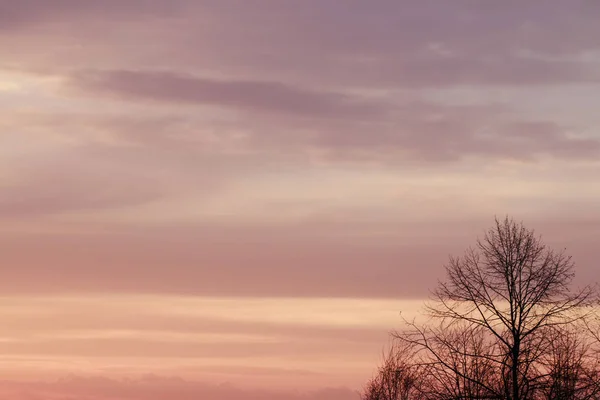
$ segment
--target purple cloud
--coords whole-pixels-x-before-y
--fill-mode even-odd
[[[257,81],[216,80],[197,77],[192,75],[169,72],[131,71],[103,71],[76,74],[68,82],[68,86],[92,94],[106,94],[136,100],[209,105],[229,107],[248,111],[290,114],[311,117],[347,118],[352,119],[364,116],[375,117],[384,115],[383,105],[367,101],[358,97],[328,92],[321,92],[277,82]]]
[[[181,71],[219,70],[222,74],[242,76],[241,80],[301,81],[319,85],[343,87],[414,88],[465,85],[529,85],[600,82],[597,61],[585,61],[582,55],[597,52],[600,29],[596,23],[600,10],[595,4],[554,1],[532,4],[510,1],[500,4],[480,3],[467,0],[443,4],[437,2],[376,0],[366,5],[355,0],[342,4],[331,0],[322,1],[312,0],[299,3],[260,1],[251,4],[237,0],[191,2],[187,0],[161,1],[103,2],[102,6],[68,0],[50,3],[39,0],[28,0],[23,2],[2,2],[5,27],[14,24],[41,24],[43,34],[23,37],[23,44],[43,49],[40,54],[29,60],[31,69],[63,66],[63,71],[71,69],[74,63],[85,64],[89,68],[110,64],[116,69],[137,69],[142,65]],[[28,59],[32,54],[4,49],[11,59]],[[19,42],[19,34],[8,37]],[[85,47],[81,45],[79,38],[85,38]]]

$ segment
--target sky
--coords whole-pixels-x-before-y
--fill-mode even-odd
[[[153,400],[177,399],[355,400],[363,383],[373,374],[392,329],[401,329],[401,316],[418,316],[421,305],[441,278],[448,255],[459,255],[493,224],[494,216],[510,215],[543,236],[545,242],[574,256],[579,284],[598,280],[600,209],[600,3],[592,1],[356,0],[0,0],[0,396],[17,400]]]

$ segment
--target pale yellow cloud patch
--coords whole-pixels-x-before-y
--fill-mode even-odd
[[[21,95],[26,94],[47,94],[56,88],[56,85],[58,81],[56,77],[30,74],[14,70],[9,71],[0,69],[0,96],[3,94]]]

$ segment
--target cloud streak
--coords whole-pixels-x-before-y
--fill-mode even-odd
[[[228,81],[202,78],[170,72],[132,71],[120,70],[122,71],[92,72],[76,74],[67,85],[91,93],[104,93],[118,97],[151,101],[223,106],[248,111],[290,114],[299,116],[341,118],[352,119],[367,116],[372,118],[384,115],[383,105],[373,104],[361,99],[338,93],[319,92],[308,89],[294,87],[283,83],[263,81]]]

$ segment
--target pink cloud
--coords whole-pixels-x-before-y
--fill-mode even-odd
[[[403,222],[397,219],[386,223],[366,224],[353,219],[348,213],[346,222],[319,222],[268,227],[257,225],[247,227],[199,224],[176,228],[160,225],[154,227],[126,228],[121,224],[103,224],[103,232],[94,232],[93,225],[87,225],[88,232],[84,235],[69,232],[59,233],[18,234],[14,232],[4,233],[0,238],[0,242],[5,264],[19,267],[7,269],[0,286],[5,293],[34,292],[105,292],[182,293],[207,295],[260,296],[423,297],[441,273],[449,254],[460,254],[475,238],[486,221],[461,225],[442,221],[434,223]],[[570,242],[582,277],[593,277],[596,248],[590,247],[589,239],[598,233],[598,225],[578,220],[543,217],[556,225],[541,231],[557,238],[553,241],[560,247]],[[341,232],[359,232],[374,228],[392,233],[373,236],[342,235]],[[428,240],[427,234],[436,236]]]
[[[132,189],[131,181],[124,177],[125,172],[112,168],[106,168],[102,170],[89,169],[84,163],[77,171],[65,168],[62,163],[58,165],[51,165],[49,169],[35,171],[21,175],[18,183],[6,186],[0,190],[2,197],[0,201],[0,216],[7,219],[33,218],[46,215],[136,206],[159,199],[164,195],[159,190],[153,189],[151,185],[138,182],[137,188]]]

